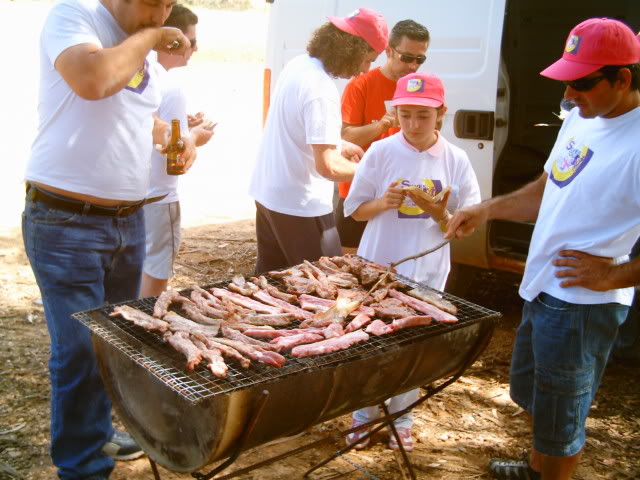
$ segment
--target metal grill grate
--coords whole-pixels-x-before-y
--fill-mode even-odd
[[[228,361],[229,368],[227,378],[221,379],[212,375],[203,363],[191,372],[185,371],[185,358],[167,344],[159,334],[149,332],[118,316],[109,318],[113,305],[74,314],[74,318],[86,325],[93,333],[120,351],[127,357],[150,372],[168,387],[192,403],[196,403],[210,396],[227,393],[257,384],[266,384],[312,369],[326,368],[357,359],[378,355],[386,351],[423,340],[429,337],[468,326],[479,321],[495,320],[500,317],[499,313],[474,304],[459,298],[416,283],[399,275],[395,276],[409,286],[430,290],[441,295],[457,306],[459,322],[451,324],[435,323],[431,325],[408,328],[383,336],[370,336],[369,340],[352,346],[347,349],[319,356],[298,358],[283,353],[287,360],[283,368],[275,368],[254,361],[249,369],[242,369],[233,361]],[[122,303],[151,314],[156,297]],[[225,287],[229,282],[221,282],[207,287]],[[296,328],[299,321],[290,326],[282,328]],[[191,290],[184,290],[183,294],[188,294]]]

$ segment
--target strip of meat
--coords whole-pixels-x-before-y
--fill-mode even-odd
[[[153,317],[139,310],[127,305],[122,305],[120,306],[115,306],[112,313],[108,314],[111,316],[121,316],[127,320],[132,322],[136,325],[141,327],[149,331],[155,331],[164,332],[169,328],[169,324],[165,321]]]
[[[184,298],[177,291],[173,290],[164,290],[159,296],[154,305],[153,316],[157,318],[162,318],[166,314],[171,303],[175,301],[179,301],[180,298]]]
[[[297,303],[297,296],[283,292],[274,286],[270,285],[267,280],[263,275],[258,277],[251,277],[249,280],[261,289],[265,290],[272,296],[279,299],[289,303],[293,304]]]
[[[211,318],[204,314],[199,307],[199,306],[192,302],[182,302],[182,307],[187,317],[195,322],[205,325],[215,326],[219,327],[222,321],[220,318]]]
[[[394,289],[389,290],[389,295],[400,300],[411,307],[418,311],[432,316],[435,321],[446,323],[454,323],[458,321],[457,317],[449,313],[445,312],[434,306],[398,291]]]
[[[257,312],[273,314],[282,313],[282,308],[273,307],[251,299],[242,295],[223,289],[213,287],[212,292],[216,297],[223,298],[227,298],[232,302],[245,308],[253,310]]]
[[[415,315],[394,320],[392,323],[388,324],[380,320],[375,320],[367,327],[366,332],[378,336],[392,333],[400,329],[431,324],[432,317],[428,315]]]
[[[312,317],[308,312],[300,308],[270,295],[267,291],[263,290],[258,290],[252,294],[253,297],[262,302],[269,305],[282,309],[283,311],[292,313],[296,319],[303,319]]]
[[[222,326],[222,332],[223,336],[231,340],[234,340],[243,343],[252,345],[268,350],[272,350],[277,351],[278,347],[275,346],[250,337],[234,329],[229,326]]]
[[[246,329],[242,331],[245,335],[252,336],[256,338],[264,338],[275,339],[279,337],[288,336],[304,333],[312,333],[320,335],[324,335],[324,328],[298,328],[294,329],[280,329],[276,330],[274,329],[270,330],[258,329]],[[234,329],[236,325],[232,325]]]
[[[204,360],[208,362],[207,366],[214,376],[221,378],[226,378],[228,371],[228,367],[224,361],[221,350],[217,348],[210,349],[201,341],[195,338],[191,338],[191,340],[196,347],[200,349],[201,354]]]
[[[312,343],[317,342],[324,339],[322,335],[311,333],[302,333],[288,336],[284,336],[274,339],[271,343],[279,346],[283,350],[288,350],[298,345]]]
[[[284,278],[289,276],[293,277],[298,276],[304,276],[304,274],[299,268],[299,266],[294,266],[285,270],[277,271],[269,271],[268,274],[275,278],[280,278],[284,279]]]
[[[206,325],[199,324],[181,316],[174,312],[170,311],[165,316],[163,320],[168,322],[170,331],[181,331],[189,333],[199,332],[205,335],[214,337],[218,334],[219,328],[218,326]]]
[[[402,318],[407,316],[411,316],[417,313],[400,300],[396,298],[385,298],[385,299],[377,303],[369,305],[375,311],[375,315],[379,317],[392,318]]]
[[[321,355],[345,349],[355,344],[369,339],[369,335],[362,330],[358,330],[339,337],[329,339],[315,343],[304,345],[300,345],[292,349],[291,355],[295,357],[301,357]]]
[[[395,331],[400,329],[412,327],[417,326],[425,326],[430,325],[433,319],[430,315],[417,315],[398,319],[394,320],[391,325],[392,325]]]
[[[453,315],[457,314],[458,308],[454,304],[447,300],[441,297],[437,293],[421,288],[414,288],[407,292],[409,295],[433,305],[443,311],[449,313]]]
[[[187,370],[192,371],[199,364],[202,359],[202,353],[194,343],[189,338],[189,334],[186,332],[179,331],[181,332],[170,333],[166,333],[164,337],[167,342],[176,350],[184,355],[187,359]]]
[[[237,323],[242,323],[255,326],[286,326],[290,325],[294,318],[293,314],[289,313],[285,313],[281,314],[255,314],[244,316],[241,315],[237,317],[238,319]]]
[[[287,276],[283,277],[283,281],[286,287],[287,291],[296,295],[309,294],[316,293],[316,288],[317,282],[308,278],[305,276]]]
[[[303,309],[318,312],[326,311],[335,305],[335,301],[316,297],[315,296],[303,294],[299,298],[300,304]],[[376,315],[374,311],[371,307],[361,305],[361,306],[349,314],[355,316],[363,313],[372,316]]]
[[[213,307],[210,303],[210,300],[206,297],[198,290],[193,289],[190,296],[192,302],[202,314],[210,316],[216,318],[224,319],[228,316],[228,312],[223,309]],[[183,307],[186,311],[188,307],[184,308],[187,304],[183,303]]]
[[[345,332],[348,333],[362,328],[370,322],[371,322],[371,317],[367,315],[363,314],[359,314],[349,323],[345,329]]]
[[[370,323],[366,328],[366,332],[374,335],[379,336],[388,334],[393,333],[394,329],[390,324],[386,324],[384,321],[377,319]]]
[[[252,283],[247,282],[244,277],[240,275],[237,275],[232,278],[232,282],[227,285],[227,288],[232,291],[246,296],[251,296],[256,290],[257,292],[257,287]]]
[[[314,282],[316,292],[320,297],[328,299],[334,299],[337,295],[337,290],[336,286],[330,283],[326,275],[322,271],[306,260],[305,260],[303,265],[299,268],[306,274],[308,278]]]
[[[216,349],[220,350],[225,357],[233,359],[239,362],[240,366],[244,368],[248,368],[251,364],[250,360],[245,357],[237,350],[232,347],[216,341],[218,339],[206,337],[202,337],[198,335],[197,338],[201,340],[209,349]]]
[[[344,335],[345,331],[341,323],[334,323],[324,328],[323,334],[326,339],[339,337]]]
[[[241,353],[256,361],[279,368],[285,364],[286,360],[283,356],[276,352],[272,351],[264,350],[259,347],[252,345],[225,338],[216,338],[215,342],[224,344],[232,347]]]
[[[239,322],[231,321],[226,323],[228,326],[243,333],[247,330],[273,331],[276,331],[272,326],[264,325],[255,325]]]

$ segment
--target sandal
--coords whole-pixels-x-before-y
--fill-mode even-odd
[[[403,447],[406,452],[411,452],[413,449],[413,440],[411,430],[411,428],[396,427],[397,432]],[[399,450],[400,448],[398,444],[395,436],[391,433],[389,441],[389,447],[394,450]]]
[[[489,470],[495,479],[500,480],[539,480],[542,475],[531,468],[526,460],[512,460],[492,459],[489,464]]]
[[[359,450],[366,448],[369,445],[370,437],[368,437],[362,441],[359,440],[371,431],[371,427],[367,427],[346,435],[346,443],[349,447],[355,443],[354,449]],[[354,420],[351,427],[352,428],[358,427],[361,423]]]

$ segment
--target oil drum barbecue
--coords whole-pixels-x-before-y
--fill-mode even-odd
[[[227,377],[218,378],[203,366],[187,371],[184,356],[167,345],[160,335],[146,330],[112,313],[114,305],[73,314],[93,332],[94,345],[105,385],[116,410],[129,432],[149,456],[157,479],[154,461],[176,472],[195,472],[217,460],[228,459],[207,475],[193,473],[194,478],[209,479],[229,464],[243,451],[278,438],[300,433],[312,426],[363,407],[382,403],[391,396],[450,377],[436,389],[431,388],[430,396],[454,381],[482,352],[489,342],[499,313],[487,309],[396,275],[397,280],[406,285],[405,291],[414,287],[436,294],[457,306],[457,323],[436,323],[397,330],[388,335],[370,335],[368,340],[324,355],[296,357],[285,353],[286,363],[280,368],[254,362],[248,370],[228,361]],[[151,314],[156,298],[120,303]],[[278,277],[268,276],[269,284],[284,290]],[[205,288],[223,288],[230,282],[220,282]]]

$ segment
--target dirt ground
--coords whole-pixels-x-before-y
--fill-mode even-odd
[[[475,280],[470,300],[505,313],[485,354],[456,382],[415,410],[416,448],[410,456],[419,479],[452,479],[487,478],[486,465],[491,457],[520,457],[528,449],[528,429],[524,416],[508,396],[508,372],[512,342],[521,307],[514,282],[488,274]],[[48,455],[49,429],[48,337],[42,309],[38,304],[39,293],[23,250],[19,232],[14,230],[0,237],[0,379],[0,479],[35,479],[56,478]],[[585,455],[575,477],[579,479],[640,479],[640,393],[637,387],[640,373],[637,369],[610,365],[588,422],[588,437]],[[255,259],[254,223],[249,220],[191,228],[184,231],[184,241],[178,260],[177,273],[172,282],[175,288],[227,279],[234,274],[252,272]],[[344,456],[315,472],[311,479],[405,479],[393,452],[386,447],[386,434],[379,433],[369,449]],[[279,480],[300,478],[308,468],[334,452],[339,444],[330,443],[246,474],[239,479]],[[254,449],[243,455],[229,471],[249,465],[319,439],[325,434],[350,427],[350,417],[344,416],[314,427],[298,438]],[[135,461],[118,463],[111,479],[154,479],[148,460],[144,457]],[[188,474],[178,474],[159,467],[160,478],[171,480],[193,478]]]

